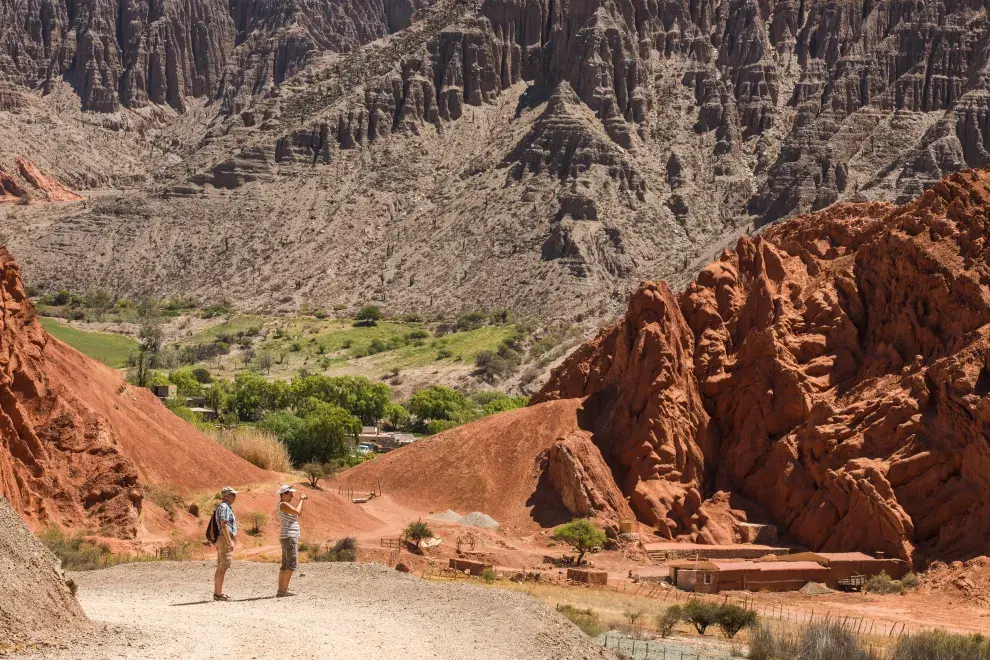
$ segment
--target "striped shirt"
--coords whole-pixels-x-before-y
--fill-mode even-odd
[[[226,502],[220,502],[217,508],[217,518],[219,523],[226,523],[230,534],[234,538],[237,534],[237,527],[236,518],[232,509]]]
[[[299,539],[300,535],[300,527],[298,521],[298,515],[286,512],[281,509],[280,503],[277,508],[277,515],[280,526],[280,539],[286,539],[290,538]]]

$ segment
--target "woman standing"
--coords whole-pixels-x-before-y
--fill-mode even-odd
[[[301,495],[299,503],[296,507],[291,504],[296,491],[289,485],[282,485],[277,492],[280,500],[276,511],[280,526],[280,532],[279,536],[282,553],[282,560],[279,573],[279,579],[277,597],[293,596],[294,594],[288,591],[289,582],[293,572],[297,569],[300,532],[298,519],[302,512],[304,502],[307,498],[306,494]]]

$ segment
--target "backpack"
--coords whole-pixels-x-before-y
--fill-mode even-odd
[[[209,544],[216,544],[217,541],[220,535],[220,530],[218,518],[219,504],[215,509],[207,526],[206,531],[206,538]]]

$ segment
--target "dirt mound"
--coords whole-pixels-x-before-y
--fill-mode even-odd
[[[3,596],[0,600],[0,650],[18,643],[48,641],[57,636],[79,628],[85,624],[86,618],[66,583],[57,559],[29,531],[4,498],[0,496],[0,582],[3,586]]]
[[[570,519],[571,515],[562,500],[586,499],[595,485],[574,480],[573,484],[580,492],[559,491],[550,483],[551,449],[555,443],[575,432],[580,433],[578,415],[581,401],[560,401],[500,414],[424,439],[345,472],[340,477],[341,484],[361,490],[380,483],[384,492],[413,510],[443,512],[448,509],[482,512],[495,519],[502,527],[531,528],[539,524],[550,525]],[[602,511],[603,517],[616,519],[618,514]],[[602,499],[592,492],[594,502]]]
[[[181,492],[214,488],[230,483],[237,484],[277,480],[276,476],[257,468],[220,447],[166,409],[147,389],[127,386],[120,373],[86,357],[47,334],[38,321],[36,311],[24,293],[16,263],[6,249],[0,248],[0,309],[3,319],[0,333],[0,492],[31,525],[49,521],[126,538],[136,536],[143,496],[142,483],[167,484]]]
[[[990,539],[990,451],[985,440],[990,434],[990,250],[986,241],[990,203],[990,170],[959,173],[935,185],[916,202],[898,208],[880,204],[842,205],[772,228],[758,238],[741,237],[735,251],[725,250],[680,296],[663,283],[645,283],[631,300],[624,319],[575,352],[555,373],[535,402],[584,397],[593,441],[600,448],[637,517],[667,537],[708,542],[733,542],[736,530],[705,510],[708,500],[718,491],[740,494],[792,537],[816,550],[883,552],[901,558],[956,558],[984,552]]]
[[[834,593],[834,591],[823,584],[814,582],[809,582],[799,590],[800,593],[806,595],[826,595]]]
[[[966,562],[958,561],[947,564],[940,562],[935,562],[930,565],[924,575],[919,591],[923,593],[932,593],[958,597],[983,606],[990,606],[990,557],[976,557]]]

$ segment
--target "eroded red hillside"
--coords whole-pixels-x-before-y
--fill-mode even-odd
[[[987,243],[990,202],[990,170],[961,172],[935,185],[916,202],[897,208],[881,204],[841,205],[772,228],[758,238],[741,237],[735,251],[726,251],[678,296],[664,283],[645,283],[632,298],[625,318],[576,351],[555,373],[536,401],[585,397],[590,430],[637,517],[667,537],[715,543],[736,541],[735,519],[774,521],[792,538],[815,549],[881,551],[904,558],[956,558],[985,553],[990,534],[990,254]]]
[[[126,538],[135,536],[139,528],[144,484],[162,484],[184,492],[275,480],[277,476],[259,469],[217,445],[166,409],[147,389],[128,386],[120,373],[90,359],[47,334],[38,321],[36,311],[24,292],[17,265],[7,249],[0,247],[0,462],[0,495],[8,499],[15,510],[32,525],[49,522]]]

